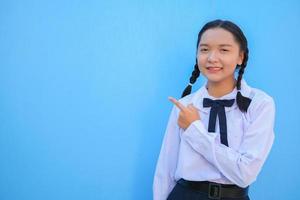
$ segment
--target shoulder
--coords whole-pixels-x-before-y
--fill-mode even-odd
[[[251,88],[253,95],[251,104],[258,106],[258,105],[265,104],[275,104],[273,97],[268,94],[264,91],[260,89],[256,88]]]
[[[261,89],[253,87],[247,83],[243,78],[241,83],[242,85],[242,89],[241,91],[243,95],[251,99],[251,101],[249,109],[256,109],[259,107],[266,105],[274,106],[275,108],[275,103],[273,97],[271,96]]]
[[[189,105],[187,104],[192,103],[195,96],[196,92],[194,92],[190,94],[185,96],[185,97],[180,98],[178,101],[184,105]]]
[[[275,113],[275,102],[272,96],[271,96],[264,91],[260,89],[251,87],[251,97],[252,95],[251,100],[252,98],[249,108],[249,116],[251,119],[251,121],[259,115],[264,113],[270,115],[274,115]]]

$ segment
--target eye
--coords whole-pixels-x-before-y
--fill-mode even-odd
[[[226,49],[221,49],[222,52],[228,52],[230,50]]]
[[[201,48],[200,51],[203,52],[207,52],[209,50],[206,48]]]

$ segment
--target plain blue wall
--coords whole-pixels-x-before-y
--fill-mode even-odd
[[[300,164],[299,145],[300,140],[299,117],[300,107],[296,104],[300,98],[298,86],[300,69],[299,65],[300,5],[299,1],[215,1],[194,0],[188,1],[164,1],[160,0],[142,1],[98,1],[94,0],[76,1],[2,0],[0,4],[0,177],[0,200],[7,200],[97,200],[152,200],[152,184],[154,171],[163,136],[172,105],[167,99],[169,95],[179,98],[187,83],[194,64],[197,33],[205,22],[216,18],[229,19],[240,25],[248,38],[250,51],[250,59],[244,77],[251,86],[261,88],[274,97],[276,104],[276,140],[269,158],[257,180],[251,187],[251,195],[253,200],[264,200],[299,199]],[[194,88],[194,92],[205,80],[202,76]]]

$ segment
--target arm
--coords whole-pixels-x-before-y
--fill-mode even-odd
[[[153,200],[166,200],[169,194],[175,185],[176,183],[174,176],[177,164],[177,159],[180,140],[179,132],[179,128],[177,124],[177,112],[175,106],[173,106],[169,119],[163,140],[163,141],[156,167],[154,178],[153,187]]]
[[[275,105],[273,99],[265,99],[253,110],[256,117],[252,121],[251,123],[245,131],[242,143],[239,149],[235,150],[222,144],[217,143],[215,138],[217,134],[207,132],[201,120],[194,121],[185,131],[182,138],[188,142],[192,147],[195,150],[206,158],[211,163],[228,179],[241,187],[245,187],[249,185],[255,180],[263,165],[269,153],[274,140],[274,134],[273,130],[275,114]]]

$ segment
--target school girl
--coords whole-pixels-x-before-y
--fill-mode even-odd
[[[249,199],[248,191],[249,185],[255,181],[271,149],[274,139],[275,104],[273,98],[260,89],[249,86],[243,77],[248,58],[248,51],[247,40],[240,28],[231,21],[216,20],[206,23],[198,34],[196,60],[189,84],[178,101],[172,97],[168,97],[173,104],[156,167],[153,184],[153,200],[205,200],[209,199],[236,200],[245,200]],[[195,92],[191,94],[191,88],[201,73],[208,80]]]

